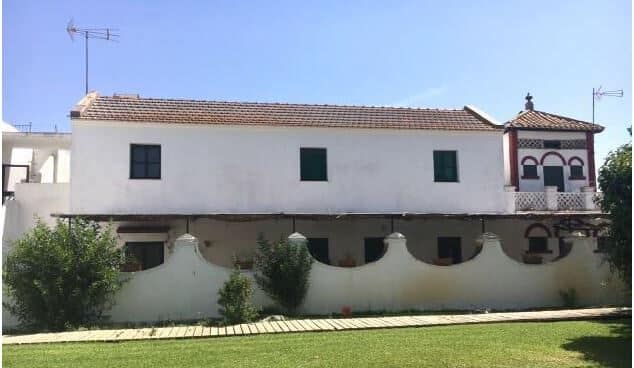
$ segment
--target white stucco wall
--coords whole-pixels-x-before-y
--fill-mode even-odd
[[[20,237],[27,231],[32,228],[35,223],[35,216],[40,218],[49,225],[55,224],[55,219],[50,216],[51,213],[68,211],[69,203],[69,184],[19,183],[15,185],[15,198],[11,200],[7,200],[2,207],[3,211],[1,220],[3,225],[2,230],[2,245],[3,263],[12,246],[12,242]],[[15,326],[18,321],[3,308],[2,321],[3,319],[3,326]]]
[[[71,139],[70,134],[62,133],[31,133],[10,132],[2,134],[2,160],[3,164],[25,165],[30,165],[30,176],[29,180],[32,182],[51,183],[68,183],[70,180],[70,153]],[[14,173],[14,177],[21,177],[24,169],[11,169]],[[13,177],[10,177],[8,182],[12,183],[16,182]]]
[[[589,239],[576,239],[572,250],[568,256],[556,262],[543,265],[529,265],[521,264],[509,258],[495,239],[486,239],[480,254],[469,262],[454,266],[434,266],[420,262],[409,254],[405,239],[393,234],[388,239],[388,251],[381,260],[358,268],[340,268],[314,263],[311,273],[311,284],[301,312],[315,314],[340,313],[343,307],[350,306],[353,311],[423,309],[474,309],[478,308],[517,309],[563,305],[558,291],[575,288],[581,305],[622,304],[621,282],[610,274],[608,267],[592,250]],[[217,291],[229,275],[229,269],[208,263],[199,252],[196,238],[186,235],[177,240],[173,255],[161,266],[148,270],[128,274],[129,280],[117,297],[117,303],[111,311],[112,321],[129,322],[203,318],[209,316],[218,317]],[[259,305],[269,305],[270,301],[258,289],[253,301]]]
[[[510,162],[510,150],[509,141],[510,139],[508,131],[502,136],[503,144],[503,159],[504,181],[505,185],[511,185]]]
[[[502,132],[465,132],[443,131],[252,127],[96,122],[73,121],[71,210],[76,213],[196,213],[221,212],[265,212],[272,211],[324,213],[333,212],[389,212],[393,211],[424,212],[503,212]],[[162,180],[129,180],[129,159],[131,143],[162,144]],[[328,182],[301,182],[299,178],[299,147],[324,147],[328,149]],[[459,183],[435,183],[433,179],[433,149],[458,151]]]
[[[563,166],[565,192],[579,192],[581,188],[588,185],[588,155],[586,149],[528,149],[518,148],[518,163],[519,185],[519,191],[532,192],[544,192],[543,166]],[[556,132],[534,131],[518,131],[518,139],[571,140],[587,139],[584,132]],[[523,173],[523,168],[521,164],[524,157],[531,156],[540,161],[543,155],[552,151],[557,152],[563,156],[565,160],[565,165],[562,164],[562,160],[556,156],[552,155],[547,156],[545,160],[544,165],[538,164],[537,171],[539,179],[522,179]],[[570,180],[570,167],[567,160],[575,156],[583,159],[583,168],[584,180]]]

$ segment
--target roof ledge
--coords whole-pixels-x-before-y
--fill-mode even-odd
[[[73,118],[80,118],[82,113],[99,95],[97,91],[92,91],[82,98],[78,103],[78,104],[73,107],[70,112],[70,117]]]
[[[467,112],[469,112],[474,115],[480,120],[493,126],[499,129],[503,129],[503,125],[499,123],[496,119],[491,116],[483,111],[472,105],[465,105],[464,108]]]

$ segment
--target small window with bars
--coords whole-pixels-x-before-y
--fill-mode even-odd
[[[570,179],[585,179],[584,175],[583,174],[583,166],[579,165],[571,165],[570,168]]]
[[[546,149],[561,149],[561,140],[544,140],[543,143],[543,147]]]
[[[522,179],[537,179],[539,178],[537,172],[537,165],[523,165],[523,174]]]

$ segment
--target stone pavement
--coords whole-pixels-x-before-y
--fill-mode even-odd
[[[524,312],[492,313],[456,315],[420,315],[385,317],[342,318],[318,319],[303,319],[280,321],[259,322],[220,327],[211,327],[199,325],[132,329],[98,330],[92,330],[52,333],[43,333],[27,335],[2,336],[2,344],[24,344],[70,342],[110,342],[136,340],[218,337],[275,333],[375,329],[383,328],[412,327],[500,322],[533,321],[551,321],[593,319],[620,317],[631,317],[631,308],[593,308],[591,309],[582,309]]]

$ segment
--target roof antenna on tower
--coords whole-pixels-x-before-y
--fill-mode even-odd
[[[525,98],[526,100],[525,106],[525,110],[529,111],[533,111],[534,109],[534,105],[532,101],[533,95],[532,97],[528,92]]]
[[[74,35],[79,34],[83,36],[85,40],[85,93],[88,94],[88,39],[90,38],[118,42],[119,35],[112,31],[117,31],[117,29],[105,28],[80,28],[75,26],[72,19],[67,24],[66,30],[70,37],[73,42],[74,40]]]

